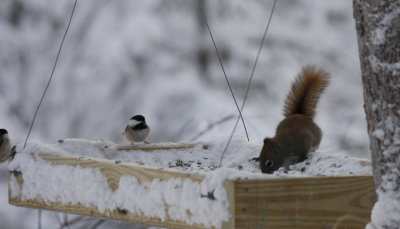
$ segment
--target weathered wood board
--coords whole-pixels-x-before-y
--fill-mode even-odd
[[[137,150],[146,151],[165,150],[184,149],[191,148],[195,147],[198,143],[197,144],[193,144],[187,143],[189,144],[184,144],[174,145],[172,144],[168,146],[162,147],[156,145],[156,146],[151,145],[153,144],[137,145],[127,145],[119,146],[118,145],[117,150]],[[202,149],[207,150],[209,147],[209,145],[203,144],[201,144]]]
[[[372,176],[344,176],[340,177],[321,177],[299,178],[290,178],[259,180],[239,180],[235,181],[235,224],[236,228],[244,229],[261,228],[283,228],[287,229],[298,228],[304,229],[311,228],[331,228],[340,217],[344,215],[349,214],[365,219],[365,222],[348,220],[340,224],[339,228],[355,229],[364,228],[370,217],[370,212],[375,201],[374,189]]]
[[[331,228],[341,216],[349,214],[365,219],[365,222],[355,221],[350,219],[342,222],[337,229],[343,228],[352,229],[364,228],[370,217],[370,212],[375,201],[374,187],[372,176],[341,176],[337,177],[270,178],[266,179],[241,179],[225,181],[225,186],[230,204],[229,211],[232,216],[229,222],[223,224],[221,228],[228,229],[238,228],[243,229],[266,228],[286,229],[293,228],[306,229],[313,228]],[[202,182],[203,176],[186,174],[180,171],[113,161],[104,159],[47,154],[42,153],[38,155],[46,161],[54,165],[65,165],[80,166],[84,168],[99,168],[106,178],[109,186],[113,190],[118,189],[119,180],[122,175],[134,176],[141,182],[155,179],[166,180],[170,178],[179,178],[190,179],[196,182]],[[102,213],[95,208],[89,208],[80,204],[72,205],[64,205],[58,202],[47,204],[35,199],[22,201],[20,197],[12,198],[11,187],[9,187],[9,203],[16,206],[36,208],[120,220],[171,228],[207,228],[203,225],[188,225],[187,223],[170,219],[163,221],[157,218],[150,218],[142,215],[134,214],[124,209],[119,209]],[[15,171],[9,171],[9,179],[15,176],[21,189],[23,186],[22,174]]]

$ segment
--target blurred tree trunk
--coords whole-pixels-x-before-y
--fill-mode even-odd
[[[358,37],[359,54],[361,67],[364,92],[365,110],[367,119],[375,185],[378,201],[374,208],[372,216],[372,223],[381,228],[400,228],[400,106],[400,0],[384,0],[380,1],[368,0],[353,0],[353,5],[354,15]],[[374,212],[380,212],[380,219],[374,221]]]

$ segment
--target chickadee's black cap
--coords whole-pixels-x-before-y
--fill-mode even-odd
[[[132,117],[131,120],[141,121],[145,121],[145,120],[144,116],[140,115],[136,115]]]
[[[0,135],[8,134],[8,131],[5,129],[0,129]]]

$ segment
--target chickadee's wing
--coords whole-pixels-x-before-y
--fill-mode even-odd
[[[124,132],[127,132],[129,127],[128,125],[127,125]]]

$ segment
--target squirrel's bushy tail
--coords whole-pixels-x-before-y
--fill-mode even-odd
[[[296,114],[302,114],[314,118],[316,111],[316,106],[321,95],[327,85],[328,85],[329,79],[328,75],[324,71],[319,69],[314,66],[308,65],[303,68],[301,72],[296,78],[292,85],[291,89],[286,99],[283,110],[284,116],[287,117]]]

